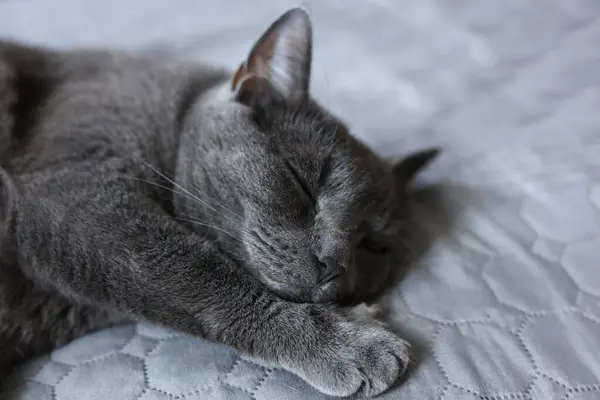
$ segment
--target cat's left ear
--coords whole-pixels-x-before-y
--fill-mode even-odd
[[[253,46],[247,59],[239,68],[232,81],[232,88],[236,93],[236,100],[250,106],[258,104],[268,104],[282,100],[289,104],[295,104],[303,101],[308,97],[311,69],[312,47],[312,28],[308,13],[302,8],[295,8],[286,12],[273,23]]]
[[[416,152],[402,158],[394,164],[394,173],[397,178],[407,182],[413,180],[415,176],[434,160],[440,153],[440,148],[431,148]]]

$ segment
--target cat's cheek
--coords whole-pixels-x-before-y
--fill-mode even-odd
[[[344,286],[344,282],[338,280],[338,281],[329,282],[323,286],[316,287],[312,290],[311,297],[311,302],[316,303],[326,303],[337,302],[342,297]]]
[[[390,277],[390,261],[385,257],[374,256],[362,251],[357,260],[358,260],[356,273],[354,274],[355,282],[352,293],[352,297],[359,299],[378,297],[386,286],[389,284],[388,280]]]
[[[283,299],[295,302],[303,302],[308,300],[307,295],[305,291],[298,287],[287,285],[270,278],[265,272],[257,271],[257,277],[258,281],[268,290],[273,293],[277,296]]]

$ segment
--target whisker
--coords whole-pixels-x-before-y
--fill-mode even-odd
[[[243,233],[250,235],[251,232],[245,227],[243,225],[242,221],[238,221],[238,222],[234,221],[234,224],[235,222],[237,228]],[[196,211],[201,213],[204,211],[200,209],[187,205],[183,205],[186,209],[186,211],[193,210],[191,211]],[[182,215],[189,218],[192,217],[192,216],[179,211],[178,214]]]
[[[239,222],[244,220],[240,215],[222,205],[216,205],[235,216],[238,220],[237,222],[222,212],[218,210],[211,204],[199,198],[177,183],[165,173],[144,160],[129,156],[132,160],[141,162],[160,176],[166,180],[179,190],[148,180],[132,176],[121,175],[122,178],[135,180],[161,188],[167,191],[187,197],[198,203],[203,205],[237,225],[243,232],[247,233],[246,228]],[[214,225],[189,218],[184,218],[177,216],[172,217],[179,220],[188,222],[193,224],[215,229],[231,237],[244,245],[244,243],[242,239],[219,227]],[[248,264],[249,261],[240,255],[232,252],[224,248],[221,249],[237,261]],[[203,209],[192,207],[186,204],[185,208],[204,213]]]
[[[122,175],[121,177],[128,179],[139,181],[143,183],[146,183],[166,190],[173,193],[179,194],[185,196],[186,194],[182,192],[177,191],[167,186],[154,182],[140,178],[135,177],[131,176]]]
[[[218,210],[214,206],[191,193],[191,192],[182,186],[162,172],[157,168],[153,166],[149,163],[142,159],[138,159],[135,161],[140,161],[170,183],[175,187],[183,192],[183,193],[172,191],[175,193],[188,195],[187,196],[191,199],[199,203],[204,205],[210,209],[228,219],[232,222],[234,222],[232,219]],[[235,216],[241,220],[241,216],[221,205],[216,205]]]
[[[210,205],[215,206],[217,206],[232,214],[232,215],[236,217],[240,220],[244,220],[243,219],[242,215],[239,214],[223,205],[217,203],[213,203]],[[196,191],[200,191],[200,189],[194,185],[191,185],[191,189],[195,190]],[[197,211],[203,211],[201,210],[197,209],[199,210]]]
[[[123,175],[122,177],[133,180],[139,181],[145,183],[164,189],[173,193],[188,197],[195,201],[194,198],[189,196],[187,193],[182,192],[161,184],[147,180],[135,177],[127,176]],[[192,207],[186,204],[185,207],[195,211],[202,212],[203,210],[199,208]],[[215,210],[211,207],[212,210],[225,217],[227,216]],[[228,219],[233,222],[229,217]]]
[[[150,168],[154,170],[158,174],[165,179],[175,187],[187,194],[191,198],[195,200],[199,203],[204,205],[216,212],[220,212],[211,205],[193,194],[175,181],[159,170],[143,160],[140,160],[144,163]],[[232,210],[225,209],[234,215],[238,216]],[[224,206],[220,205],[220,207],[225,208]],[[221,214],[224,216],[226,215]]]
[[[138,181],[152,185],[180,195],[187,196],[187,194],[175,190],[171,188],[161,184],[147,180],[135,177],[127,176],[122,176],[122,177]],[[185,209],[199,212],[203,212],[204,210],[184,204]],[[246,229],[239,223],[239,228],[243,231],[247,233]],[[232,222],[237,223],[229,218],[227,218]],[[189,215],[185,215],[183,216],[189,217]]]
[[[188,222],[193,224],[210,228],[214,229],[226,234],[234,239],[235,239],[241,243],[244,243],[241,238],[238,237],[232,234],[226,230],[211,224],[203,222],[188,218],[178,217],[177,216],[173,218],[175,219]]]

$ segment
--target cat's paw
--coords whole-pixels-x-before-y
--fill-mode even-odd
[[[390,330],[382,323],[372,318],[374,310],[362,306],[344,313],[333,312],[332,318],[321,333],[322,337],[315,349],[304,357],[300,370],[295,371],[314,387],[326,394],[344,397],[359,392],[369,397],[376,396],[391,387],[406,371],[409,360],[409,344]]]
[[[383,312],[383,310],[379,304],[372,304],[370,305],[366,303],[361,303],[349,309],[349,312],[354,316],[358,318],[377,318],[381,316]]]

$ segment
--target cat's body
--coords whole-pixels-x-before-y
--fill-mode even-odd
[[[319,303],[335,302],[356,294],[374,294],[385,282],[398,255],[386,245],[399,234],[398,220],[404,187],[398,180],[410,177],[434,155],[422,153],[393,168],[348,134],[344,125],[307,97],[310,62],[310,25],[304,11],[296,9],[285,14],[257,43],[248,60],[233,78],[225,70],[145,56],[99,51],[59,52],[0,41],[0,355],[0,372],[91,330],[128,318],[147,320],[228,345],[263,361],[286,368],[328,394],[349,395],[362,387],[368,396],[384,391],[405,370],[408,356],[405,343],[375,319]]]
[[[33,217],[50,200],[40,196],[38,205],[34,193],[32,210],[25,210],[19,189],[12,184],[41,186],[52,182],[62,169],[72,165],[93,164],[93,169],[105,163],[109,181],[120,175],[135,185],[141,185],[138,179],[166,186],[171,184],[145,166],[145,162],[169,176],[174,176],[182,119],[190,102],[210,87],[228,78],[224,71],[181,65],[174,66],[160,60],[133,56],[117,52],[91,51],[57,52],[0,41],[0,99],[7,105],[0,114],[0,136],[4,150],[1,158],[4,213],[19,209]],[[0,368],[65,343],[89,329],[95,329],[118,319],[123,310],[111,313],[94,306],[82,306],[53,289],[53,277],[43,277],[51,282],[48,289],[30,279],[32,260],[20,260],[12,250],[11,215],[1,215],[5,218],[0,263],[0,355]],[[148,184],[148,193],[166,208],[171,204],[162,188]],[[63,216],[54,214],[47,217],[59,223]],[[115,172],[123,162],[131,164],[120,172]],[[62,187],[55,195],[70,191],[68,187]],[[76,129],[73,124],[86,124]]]

